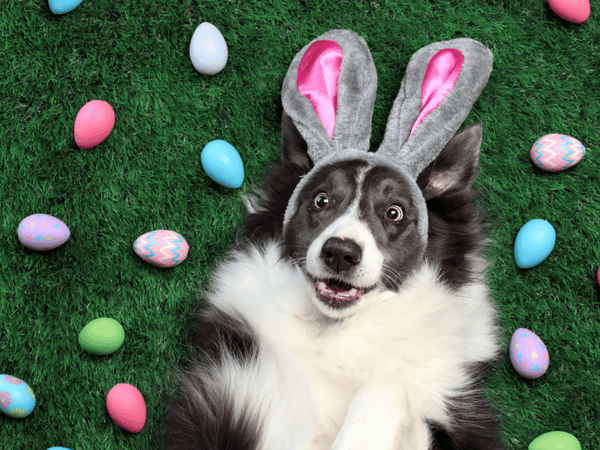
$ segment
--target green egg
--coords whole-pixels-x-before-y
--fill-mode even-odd
[[[125,337],[124,330],[120,323],[113,319],[109,318],[98,318],[88,323],[81,331],[78,338],[80,346],[87,352],[97,355],[106,355],[114,352],[122,346]]]
[[[539,436],[530,443],[528,450],[581,450],[581,446],[577,438],[569,433],[561,431],[551,431],[543,434]]]

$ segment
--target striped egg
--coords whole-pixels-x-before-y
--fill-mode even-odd
[[[70,231],[66,224],[60,220],[52,216],[44,214],[33,214],[22,220],[18,227],[17,232],[19,240],[24,246],[32,250],[39,251],[47,251],[58,247],[65,243],[70,237]]]
[[[169,230],[156,230],[144,234],[138,237],[134,243],[133,248],[136,254],[145,261],[158,267],[164,268],[168,268],[176,266],[183,262],[187,256],[189,250],[189,246],[184,238],[179,234]]]
[[[574,166],[581,161],[585,153],[585,149],[581,142],[574,138],[563,134],[549,134],[538,139],[534,144],[530,152],[530,156],[534,164],[543,170],[550,172],[558,172]]]
[[[509,355],[514,369],[524,378],[533,379],[541,377],[547,371],[549,364],[549,353],[544,343],[536,334],[529,330],[524,328],[519,328],[513,334],[510,343]]]

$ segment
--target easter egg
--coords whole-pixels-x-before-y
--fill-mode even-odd
[[[543,375],[547,371],[549,363],[549,353],[544,343],[536,334],[529,330],[524,328],[519,328],[513,334],[510,343],[509,355],[514,369],[524,378],[533,379],[538,378]]]
[[[54,14],[63,14],[71,11],[77,7],[83,0],[49,0],[49,6],[51,10]]]
[[[71,450],[64,447],[52,447],[46,450]]]
[[[41,251],[51,250],[60,246],[66,242],[70,236],[70,231],[66,224],[60,220],[52,216],[44,214],[33,214],[22,220],[18,226],[17,233],[19,241],[26,247],[32,250]]]
[[[120,323],[113,319],[104,317],[96,319],[88,323],[81,331],[78,338],[79,343],[83,350],[96,355],[106,355],[114,352],[120,348],[123,344],[125,335],[124,330]]]
[[[189,250],[189,246],[184,238],[179,234],[169,230],[156,230],[144,234],[138,237],[134,243],[133,248],[136,254],[145,261],[162,268],[168,268],[176,266],[183,262],[187,256]]]
[[[569,433],[561,431],[551,431],[543,434],[534,439],[529,445],[528,450],[553,450],[557,449],[564,450],[581,450],[581,445],[575,436]]]
[[[597,272],[597,278],[599,285],[600,283],[600,267]]]
[[[585,149],[581,142],[574,138],[566,135],[558,134],[549,134],[538,139],[534,144],[530,152],[530,156],[534,164],[543,170],[551,172],[558,172],[574,166],[581,161],[585,153]]]
[[[542,262],[551,252],[555,244],[556,238],[556,234],[554,228],[548,221],[541,219],[533,219],[526,223],[520,230],[517,235],[514,246],[514,253],[517,265],[521,268],[531,268]]]
[[[95,147],[105,140],[111,132],[115,123],[115,114],[113,108],[106,101],[98,100],[92,100],[84,105],[77,114],[74,126],[74,137],[78,146],[83,149]]]
[[[28,384],[18,378],[4,374],[0,374],[0,411],[13,418],[23,418],[27,416],[33,411],[36,402],[34,393]]]
[[[583,23],[590,17],[590,5],[589,0],[547,0],[550,7],[557,15],[566,20],[575,23]]]
[[[219,30],[213,24],[206,22],[202,22],[196,29],[193,34],[190,45],[190,58],[196,70],[205,75],[213,75],[219,72],[225,67],[228,57],[228,49],[224,38]]]
[[[106,401],[107,410],[112,420],[122,428],[133,433],[141,431],[145,424],[146,418],[146,405],[143,396],[137,388],[130,384],[125,383],[121,383],[114,386],[108,393]]]
[[[232,145],[223,140],[213,140],[204,147],[201,153],[201,164],[206,173],[216,182],[221,185],[232,188],[239,188],[243,182],[244,176],[244,167],[240,155]]]

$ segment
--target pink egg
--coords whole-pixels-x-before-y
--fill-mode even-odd
[[[115,114],[113,109],[107,102],[100,100],[94,100],[87,103],[81,108],[76,117],[74,127],[74,137],[77,144],[80,148],[91,148],[103,142],[109,135],[114,127],[115,119]]]
[[[597,274],[597,278],[599,285],[600,283],[600,269],[599,267]]]
[[[133,248],[136,254],[145,261],[162,268],[169,268],[178,265],[186,259],[189,250],[189,246],[184,238],[179,234],[169,230],[156,230],[144,234],[138,237],[134,243]]]
[[[590,5],[589,0],[548,0],[548,3],[551,8],[557,15],[566,20],[575,23],[582,23],[588,19],[590,15]]]
[[[122,428],[133,433],[138,433],[144,427],[146,419],[146,405],[143,396],[137,388],[130,384],[125,383],[121,383],[114,386],[108,393],[106,403],[108,412],[112,420]]]
[[[547,371],[549,364],[549,353],[544,343],[536,334],[529,330],[524,328],[519,328],[513,334],[510,343],[509,355],[514,369],[524,378],[533,379],[541,377]]]
[[[581,142],[574,138],[566,135],[558,134],[551,134],[540,137],[534,144],[530,152],[530,156],[534,164],[545,171],[556,172],[564,170],[574,166],[581,161],[585,153],[585,149]]]

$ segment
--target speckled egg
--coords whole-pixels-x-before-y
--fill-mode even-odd
[[[34,214],[27,217],[21,221],[18,227],[17,232],[19,240],[24,246],[32,250],[39,251],[44,251],[53,249],[58,247],[65,243],[70,237],[70,231],[66,224],[60,220],[52,216],[44,214]]]
[[[78,338],[78,341],[83,350],[96,355],[107,355],[113,353],[121,347],[124,341],[125,335],[122,325],[117,321],[111,318],[102,317],[89,322],[81,331]]]
[[[120,383],[111,388],[107,395],[106,404],[108,412],[112,420],[122,428],[133,433],[137,433],[142,430],[145,424],[147,411],[145,402],[141,393],[135,386],[125,383]]]
[[[214,181],[223,186],[231,188],[238,188],[242,185],[244,178],[244,168],[241,157],[235,148],[230,144],[223,140],[213,140],[204,147],[201,153],[201,163],[204,170]]]
[[[547,371],[549,364],[549,354],[545,344],[536,334],[529,330],[524,328],[519,328],[513,334],[510,343],[509,355],[514,368],[523,378],[533,379],[541,377]]]
[[[133,248],[136,254],[145,261],[158,267],[165,268],[170,268],[181,264],[187,256],[189,250],[189,246],[184,238],[179,234],[169,230],[156,230],[144,234],[138,237],[134,243]]]
[[[0,374],[0,411],[14,418],[23,418],[29,415],[34,409],[36,402],[34,393],[27,383],[18,378],[4,374]]]
[[[76,143],[80,148],[85,149],[95,147],[104,141],[110,134],[113,129],[115,122],[115,114],[113,109],[108,102],[101,100],[92,100],[84,105],[77,114],[74,125],[74,136]]]
[[[543,434],[534,439],[529,445],[528,450],[581,450],[581,445],[575,436],[569,433],[561,431],[551,431]]]
[[[556,172],[564,170],[574,166],[581,161],[585,153],[585,149],[581,142],[574,138],[563,134],[549,134],[538,139],[534,144],[530,152],[530,156],[534,164],[543,170],[551,172]]]

